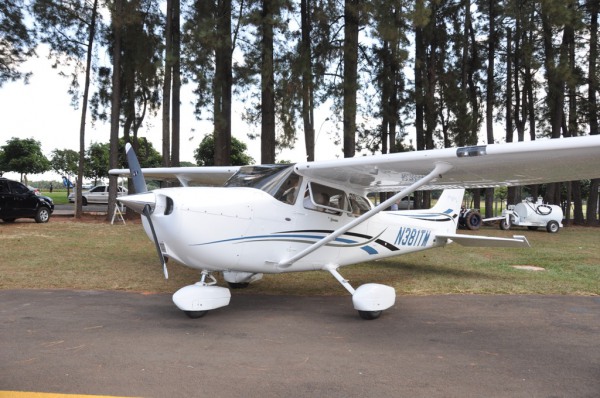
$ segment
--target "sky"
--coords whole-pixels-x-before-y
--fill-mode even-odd
[[[41,48],[39,58],[34,58],[23,65],[21,70],[34,72],[27,85],[22,81],[4,83],[0,89],[0,145],[4,145],[12,138],[33,138],[41,143],[43,153],[50,159],[53,149],[66,149],[79,150],[79,134],[81,111],[73,108],[68,90],[69,86],[69,79],[58,75],[58,70],[51,68],[51,62],[45,58],[45,51]],[[199,145],[204,136],[212,132],[212,123],[208,121],[197,121],[193,113],[192,98],[191,94],[185,96],[185,89],[182,93],[181,122],[181,160],[194,162],[193,152]],[[329,160],[342,156],[342,149],[333,143],[332,132],[338,127],[329,118],[326,111],[318,111],[316,115],[316,160]],[[234,109],[241,110],[232,114],[232,135],[248,145],[248,152],[258,164],[260,160],[260,141],[247,138],[247,132],[260,133],[260,127],[247,125],[241,119],[242,104],[234,104]],[[93,142],[109,142],[110,132],[110,124],[98,122],[93,126],[88,111],[88,119],[86,131],[86,148]],[[162,145],[161,118],[153,117],[137,135],[148,138],[159,152]],[[277,159],[298,162],[307,160],[303,140],[298,140],[294,150],[287,150],[277,155]],[[41,175],[28,175],[29,182],[61,177],[52,172]],[[19,175],[14,173],[4,173],[5,178],[19,179]],[[302,136],[302,129],[297,132]]]

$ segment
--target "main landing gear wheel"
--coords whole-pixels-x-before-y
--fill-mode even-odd
[[[193,319],[197,319],[203,317],[205,314],[206,316],[207,311],[184,311],[184,312],[189,318]]]
[[[382,312],[383,311],[364,311],[358,310],[359,315],[362,319],[367,320],[373,320],[379,318]]]
[[[239,283],[233,282],[228,282],[229,287],[232,289],[241,289],[246,288],[248,287],[250,283],[248,282],[237,282]]]

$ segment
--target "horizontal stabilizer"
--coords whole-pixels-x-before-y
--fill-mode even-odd
[[[443,244],[448,243],[451,241],[459,244],[463,246],[474,247],[496,247],[519,248],[528,248],[530,245],[526,237],[521,235],[514,235],[513,238],[501,238],[480,236],[457,234],[445,234],[441,235],[435,235],[438,242]]]

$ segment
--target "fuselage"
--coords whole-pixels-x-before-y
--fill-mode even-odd
[[[283,267],[279,265],[329,234],[356,219],[359,215],[349,203],[347,209],[338,211],[331,207],[313,208],[307,200],[308,195],[297,194],[293,202],[281,200],[260,189],[243,187],[184,187],[153,190],[156,199],[152,219],[162,251],[167,256],[189,267],[210,271],[234,271],[254,273],[274,273],[319,270],[332,265],[338,267],[427,249],[437,246],[436,233],[455,233],[462,191],[457,193],[457,206],[427,210],[397,211],[382,211],[342,235],[325,246],[290,265]],[[142,218],[146,232],[152,240],[148,222]],[[297,190],[302,193],[306,192],[307,182]]]

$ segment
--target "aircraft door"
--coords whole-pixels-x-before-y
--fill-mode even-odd
[[[296,229],[298,233],[299,239],[291,243],[290,252],[292,256],[307,248],[341,227],[346,223],[351,212],[347,193],[340,189],[313,182],[309,182],[303,188],[302,200],[296,205],[297,213],[297,220]],[[321,248],[293,266],[297,269],[320,269],[324,263],[334,263],[338,260],[340,251],[339,242],[334,242]]]

